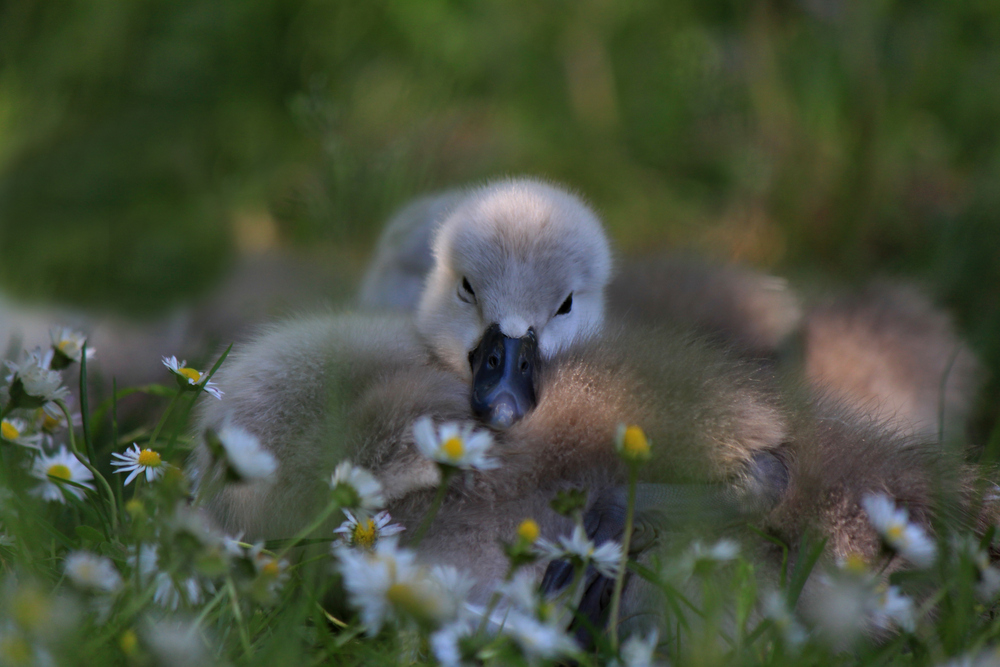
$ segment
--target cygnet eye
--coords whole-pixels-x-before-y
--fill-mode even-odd
[[[461,285],[458,291],[458,296],[462,301],[470,304],[475,303],[476,299],[475,294],[467,278],[463,277]]]
[[[561,305],[555,315],[562,315],[567,314],[571,311],[573,300],[573,295],[571,292],[569,295]]]

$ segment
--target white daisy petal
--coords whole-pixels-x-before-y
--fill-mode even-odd
[[[123,585],[121,576],[110,559],[87,551],[74,551],[67,556],[64,565],[66,574],[75,586],[83,590],[107,593],[113,593]]]
[[[420,452],[430,459],[441,465],[459,469],[487,470],[496,468],[499,464],[495,461],[486,457],[486,453],[492,445],[493,437],[485,430],[475,431],[473,425],[468,423],[460,425],[454,422],[444,422],[435,429],[430,417],[424,416],[415,421],[413,427],[414,440]]]
[[[126,449],[125,453],[112,453],[112,460],[111,464],[115,473],[130,472],[124,483],[125,487],[141,474],[145,474],[146,480],[151,482],[162,476],[168,464],[162,461],[160,454],[150,449],[140,449],[137,443],[133,443],[131,448]]]
[[[658,663],[654,659],[654,654],[659,638],[658,631],[653,629],[644,638],[637,633],[630,636],[622,645],[620,651],[622,659],[622,667],[652,667]]]
[[[7,361],[5,363],[11,372],[6,378],[11,394],[10,399],[16,407],[37,407],[46,402],[68,398],[69,390],[62,385],[62,375],[59,371],[51,369],[52,349],[45,352],[37,349],[27,353],[25,359],[18,363]]]
[[[341,543],[351,547],[371,550],[381,538],[395,535],[406,529],[402,525],[396,524],[391,524],[391,515],[386,511],[382,511],[371,517],[365,512],[359,512],[355,514],[344,508],[343,512],[347,518],[334,532],[340,536]]]
[[[32,489],[30,493],[41,496],[44,500],[65,503],[67,493],[81,500],[84,496],[84,492],[81,488],[67,484],[61,485],[55,482],[51,478],[69,481],[94,491],[94,486],[90,483],[94,475],[74,456],[63,445],[58,451],[51,455],[42,454],[37,457],[32,465],[31,474],[43,482],[38,486]]]
[[[337,568],[342,576],[350,604],[359,611],[370,636],[376,635],[388,620],[411,618],[435,622],[444,620],[455,613],[455,607],[441,584],[428,575],[425,569],[416,564],[416,554],[409,550],[399,548],[395,539],[389,538],[378,542],[372,551],[351,549],[342,546],[334,551],[338,559]]]
[[[236,426],[227,425],[218,434],[219,440],[223,446],[229,469],[239,480],[244,481],[261,480],[268,481],[272,480],[277,469],[277,461],[271,452],[263,448],[258,438],[246,430]]]
[[[60,327],[50,330],[50,337],[53,350],[59,355],[65,358],[66,362],[80,362],[82,358],[82,349],[87,339],[86,335],[67,327]],[[95,349],[88,347],[86,356],[88,360],[94,357]]]
[[[335,490],[341,486],[347,488],[357,507],[371,511],[381,508],[385,505],[382,487],[378,480],[368,471],[363,468],[353,465],[348,461],[342,461],[336,468],[331,478],[330,487]]]
[[[42,434],[38,433],[31,433],[32,425],[25,420],[12,417],[8,417],[3,419],[0,423],[0,436],[4,440],[25,447],[36,449],[41,449]]]
[[[560,536],[557,544],[541,537],[536,543],[535,550],[543,558],[548,560],[563,559],[569,560],[579,565],[593,564],[600,574],[610,578],[616,577],[620,566],[622,552],[622,548],[619,543],[612,541],[606,541],[598,547],[588,538],[582,526],[576,525],[570,537]]]
[[[186,360],[178,361],[175,356],[162,357],[162,363],[171,371],[180,387],[193,391],[202,390],[216,398],[221,400],[223,393],[216,386],[214,382],[207,380],[206,374],[193,368],[186,366]]]
[[[576,653],[578,649],[575,643],[562,628],[556,625],[540,622],[533,617],[513,610],[508,616],[503,626],[503,633],[513,638],[530,660],[542,659],[549,660]]]
[[[884,494],[867,494],[861,502],[871,524],[882,538],[886,545],[918,567],[923,568],[929,567],[935,562],[937,548],[935,544],[920,525],[909,522],[907,509],[897,508],[893,500]]]

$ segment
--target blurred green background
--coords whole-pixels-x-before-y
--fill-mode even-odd
[[[800,281],[854,283],[885,275],[914,278],[956,313],[965,333],[997,376],[1000,359],[1000,5],[994,1],[807,0],[746,3],[729,0],[480,1],[140,0],[119,3],[16,0],[0,4],[0,290],[21,297],[149,316],[205,292],[239,254],[276,246],[322,257],[349,277],[360,271],[386,216],[412,195],[504,174],[528,173],[550,178],[579,190],[600,210],[622,252],[683,247],[782,273]]]

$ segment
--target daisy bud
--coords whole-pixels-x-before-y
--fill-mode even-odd
[[[119,639],[119,646],[124,654],[129,657],[135,657],[138,653],[138,646],[139,642],[135,631],[131,629],[126,629],[121,635]]]
[[[532,544],[538,539],[540,533],[540,529],[537,523],[532,519],[528,518],[521,522],[517,530],[517,534],[520,540]]]
[[[331,478],[330,485],[334,497],[342,507],[375,510],[381,508],[385,503],[382,487],[376,478],[366,469],[353,465],[348,461],[342,461],[336,468]]]
[[[625,425],[623,424],[619,426],[615,441],[616,449],[621,456],[627,461],[632,462],[641,462],[649,459],[650,455],[650,449],[648,440],[645,434],[641,428],[635,425]]]

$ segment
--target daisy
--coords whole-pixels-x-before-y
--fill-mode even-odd
[[[112,453],[112,457],[119,460],[111,462],[112,467],[116,468],[115,473],[130,473],[124,482],[126,486],[143,472],[148,483],[161,477],[167,465],[162,460],[160,454],[150,449],[140,449],[137,443],[133,443],[132,448],[127,449],[124,454]]]
[[[847,650],[861,633],[866,624],[872,592],[869,578],[857,576],[845,571],[840,571],[831,576],[821,575],[818,580],[822,585],[822,593],[811,598],[808,610],[810,619],[814,621],[821,636],[837,649]]]
[[[148,647],[154,658],[154,664],[192,667],[201,665],[224,664],[219,662],[217,656],[211,655],[206,647],[215,645],[212,636],[204,637],[205,631],[197,621],[190,621],[176,616],[163,618],[156,616],[149,616],[144,619],[140,632],[144,647]],[[149,659],[130,662],[142,664],[149,662]]]
[[[73,551],[66,557],[64,565],[66,574],[74,585],[83,590],[107,593],[112,593],[118,590],[122,584],[122,578],[109,558],[86,551]]]
[[[503,632],[512,638],[520,647],[529,661],[542,660],[551,660],[559,657],[576,653],[577,647],[575,643],[562,628],[554,624],[541,622],[531,616],[514,611],[509,614],[503,626]]]
[[[4,440],[18,445],[35,449],[39,449],[42,435],[29,433],[30,425],[24,420],[16,418],[4,418],[0,424],[0,436]]]
[[[763,599],[763,608],[765,617],[772,621],[788,644],[796,646],[804,642],[807,636],[805,630],[795,617],[786,603],[785,597],[777,591],[772,591]]]
[[[475,580],[464,571],[449,565],[436,565],[431,568],[430,576],[449,600],[450,607],[456,611],[465,607],[471,591],[475,584]]]
[[[424,622],[433,622],[447,617],[450,607],[439,584],[426,575],[425,571],[417,565],[415,552],[398,547],[394,538],[379,541],[372,551],[350,549],[342,546],[336,550],[338,561],[337,568],[342,577],[350,604],[358,610],[370,636],[376,636],[387,620],[410,618]]]
[[[215,587],[211,582],[192,575],[187,576],[177,575],[173,577],[160,569],[158,550],[154,545],[142,544],[138,546],[139,556],[136,560],[134,548],[130,548],[129,563],[134,567],[138,567],[141,578],[145,581],[152,581],[154,589],[154,602],[167,609],[176,611],[182,603],[193,607],[201,604],[207,594],[215,593]]]
[[[277,468],[277,461],[271,453],[262,447],[258,438],[244,429],[231,425],[223,428],[217,435],[222,445],[228,464],[227,468],[231,475],[240,481],[265,480],[272,478]]]
[[[974,589],[977,596],[984,602],[992,602],[1000,591],[1000,570],[991,566],[988,553],[980,548],[977,540],[967,536],[962,538],[954,537],[950,542],[952,548],[957,555],[964,560],[968,560],[974,566],[977,573],[977,582]]]
[[[585,565],[591,562],[599,573],[609,578],[614,578],[617,574],[620,564],[622,553],[621,545],[613,541],[607,541],[597,548],[592,541],[588,539],[584,530],[581,526],[577,525],[570,537],[560,536],[558,545],[544,538],[538,540],[536,547],[540,555],[547,559],[567,559],[578,565]]]
[[[68,428],[68,424],[66,416],[63,412],[59,405],[54,402],[49,402],[36,409],[33,417],[33,421],[36,429],[47,435],[53,435],[62,431]],[[80,412],[71,413],[72,425],[77,427],[82,425],[82,416]],[[67,397],[66,401],[69,403],[72,397]]]
[[[9,621],[0,626],[0,665],[56,665],[55,659],[45,648],[38,643],[30,641],[24,632]]]
[[[47,402],[66,398],[69,394],[69,390],[62,386],[62,376],[60,372],[49,369],[53,351],[43,353],[40,348],[28,353],[26,359],[20,363],[5,362],[11,372],[6,379],[10,386],[10,400],[15,407],[37,407]]]
[[[290,576],[288,570],[289,564],[287,560],[279,559],[268,553],[264,553],[264,542],[257,542],[249,551],[247,555],[254,565],[256,576],[251,588],[252,595],[259,601],[265,603],[273,601],[276,597],[278,592]]]
[[[888,630],[895,626],[911,633],[915,631],[915,607],[912,599],[902,594],[897,586],[881,586],[869,600],[868,609],[872,621],[877,627]]]
[[[342,494],[347,497],[342,504],[351,507],[361,508],[367,510],[375,510],[385,506],[385,501],[381,485],[375,477],[366,469],[353,465],[348,461],[343,461],[336,467],[331,479],[330,485],[334,492]]]
[[[221,539],[220,545],[226,555],[231,558],[238,558],[244,556],[244,543],[242,542],[243,534],[242,531],[233,536],[223,535]]]
[[[502,583],[497,590],[501,593],[511,606],[527,613],[533,613],[538,609],[539,603],[538,586],[535,575],[531,570],[519,569],[510,580]]]
[[[476,633],[477,626],[470,618],[463,618],[444,625],[430,636],[430,644],[432,652],[439,663],[444,667],[464,667],[478,664],[476,660],[476,647],[471,644]]]
[[[186,361],[183,360],[178,362],[175,356],[161,358],[163,363],[174,375],[178,383],[183,389],[194,390],[204,389],[205,392],[221,400],[223,393],[216,386],[214,382],[205,380],[203,373],[195,369],[186,366]]]
[[[735,559],[739,554],[739,543],[731,539],[723,538],[713,544],[707,545],[699,540],[694,540],[679,556],[668,563],[665,574],[680,581],[696,574],[705,574],[714,570],[717,565]]]
[[[225,552],[223,541],[224,537],[221,533],[216,531],[204,512],[195,507],[179,502],[171,517],[165,523],[165,527],[169,533],[169,540],[173,546],[181,550],[187,549],[190,556],[195,556],[201,553],[206,548]]]
[[[895,552],[900,554],[918,567],[925,568],[932,566],[936,556],[936,546],[921,526],[908,522],[908,511],[904,508],[897,508],[892,499],[883,494],[868,494],[860,501],[872,525],[882,538],[885,544]]]
[[[398,524],[391,524],[391,515],[386,511],[381,511],[373,517],[368,517],[365,513],[359,512],[356,517],[350,510],[344,509],[343,512],[348,519],[332,532],[339,535],[342,542],[350,547],[358,547],[371,550],[380,538],[401,533],[405,528]]]
[[[85,334],[73,330],[67,327],[58,327],[50,330],[50,337],[54,354],[51,365],[52,369],[59,369],[67,367],[71,362],[80,362],[82,357],[82,350],[87,338]],[[86,355],[88,361],[94,356],[95,350],[88,347]]]
[[[644,638],[637,633],[633,634],[622,644],[620,651],[622,667],[652,667],[657,664],[654,660],[654,653],[658,643],[659,635],[657,630],[653,628]]]
[[[696,541],[691,544],[689,555],[695,562],[723,562],[735,559],[739,553],[739,544],[733,540],[724,538],[709,547],[704,546],[700,541]]]
[[[51,455],[40,454],[35,460],[32,467],[31,474],[43,483],[30,491],[34,495],[39,495],[45,500],[66,503],[65,493],[80,499],[84,497],[83,489],[67,484],[62,484],[55,482],[51,478],[71,482],[94,491],[94,487],[90,482],[93,478],[92,473],[72,454],[62,445],[57,452]]]
[[[424,416],[415,422],[413,428],[414,439],[420,451],[426,456],[441,465],[462,469],[490,470],[499,466],[494,460],[486,458],[485,454],[492,444],[492,436],[486,431],[474,431],[474,426],[470,423],[460,424],[453,422],[442,423],[436,430],[430,417]]]

